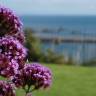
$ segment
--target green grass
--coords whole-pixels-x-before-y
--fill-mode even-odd
[[[87,67],[87,68],[84,67],[64,66],[49,65],[50,69],[51,68],[53,72],[53,84],[50,90],[46,91],[40,91],[36,93],[35,94],[34,92],[35,96],[96,96],[96,68],[92,68],[91,66],[91,68]]]
[[[53,83],[51,88],[46,90],[41,90],[34,92],[33,91],[33,96],[96,96],[96,68],[94,67],[82,67],[66,66],[60,65],[62,66],[52,65],[51,64],[46,66],[50,67],[53,73]],[[23,96],[25,95],[21,93],[23,93],[20,89],[17,93],[17,96]]]

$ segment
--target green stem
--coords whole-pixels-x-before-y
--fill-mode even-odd
[[[34,88],[31,90],[30,91],[31,86],[28,86],[27,90],[24,86],[23,90],[25,91],[25,96],[29,95],[28,94],[33,92],[34,90],[35,92],[35,88]]]
[[[34,88],[31,90],[28,91],[31,92],[35,91],[35,88]]]
[[[26,94],[29,93],[30,89],[30,87],[29,85],[27,91],[26,89]]]

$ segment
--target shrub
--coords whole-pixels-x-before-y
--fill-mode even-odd
[[[40,44],[40,40],[35,37],[34,37],[32,33],[33,33],[31,29],[25,29],[24,31],[25,33],[26,41],[25,45],[28,50],[28,59],[30,62],[34,61],[35,62],[39,61],[39,59],[41,56],[41,51]]]

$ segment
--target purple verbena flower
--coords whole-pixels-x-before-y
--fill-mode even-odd
[[[16,33],[21,31],[22,27],[22,24],[18,17],[8,8],[7,8],[0,6],[0,37],[5,36],[7,34],[8,35],[12,35],[16,34]]]
[[[34,87],[34,90],[42,88],[46,88],[50,86],[52,78],[52,75],[50,70],[42,65],[35,63],[31,63],[33,64],[25,64],[24,68],[19,71],[18,74],[17,74],[11,78],[13,82],[13,84],[14,82],[16,86],[19,87],[23,87],[23,89],[26,85],[30,87],[30,86]]]
[[[7,35],[12,36],[14,37],[20,41],[20,43],[24,43],[24,38],[25,38],[23,33],[22,30],[23,32],[22,25],[22,24],[18,17],[8,8],[7,8],[0,6],[0,37],[3,37]]]
[[[5,81],[1,81],[0,79],[0,96],[16,96],[15,93],[15,91],[13,85]]]
[[[20,43],[19,42],[18,40],[12,37],[7,36],[9,37],[4,37],[0,39],[0,75],[4,76],[8,76],[13,75],[10,73],[14,73],[13,74],[17,72],[17,69],[21,69],[24,65],[26,61],[26,57],[27,53],[25,47],[22,47],[24,46]]]

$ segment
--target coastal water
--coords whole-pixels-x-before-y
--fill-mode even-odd
[[[84,36],[82,37],[87,36],[96,37],[96,16],[22,16],[20,17],[24,25],[24,27],[30,27],[35,30],[41,34],[45,34],[46,35],[47,33],[47,36],[53,35],[66,36]],[[65,55],[66,57],[70,57],[70,56],[75,60],[77,60],[77,62],[87,61],[92,59],[96,59],[96,44],[94,43],[90,44],[80,43],[59,43],[54,45],[54,49],[56,53],[61,53]],[[43,49],[46,50],[49,48],[52,48],[52,42],[47,42],[49,43],[43,43],[42,46]]]

